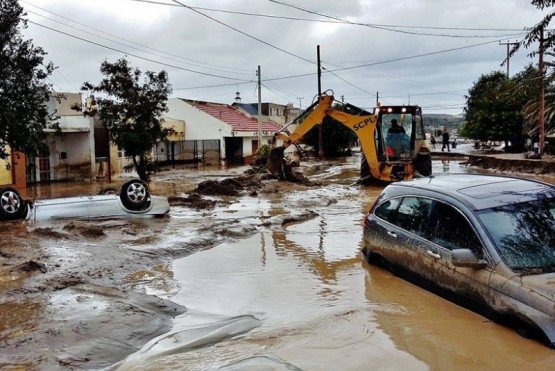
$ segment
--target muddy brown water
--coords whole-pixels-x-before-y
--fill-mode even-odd
[[[202,196],[215,202],[203,210],[173,205],[168,218],[125,221],[94,221],[105,229],[106,237],[92,237],[64,230],[69,221],[51,221],[33,225],[18,223],[0,226],[4,234],[0,259],[5,269],[0,274],[0,369],[238,370],[549,370],[555,363],[555,352],[536,341],[522,338],[512,329],[503,327],[362,261],[359,251],[362,245],[362,219],[382,188],[352,186],[358,175],[356,156],[345,160],[310,165],[311,180],[322,184],[313,188],[269,180],[262,191],[238,196]],[[169,196],[184,196],[204,180],[241,175],[243,168],[224,171],[220,169],[172,170],[157,174],[152,186],[153,193]],[[75,194],[94,194],[106,184],[60,184],[36,189],[36,197],[57,197]],[[49,272],[14,272],[12,261],[24,262],[30,257],[45,264]],[[470,171],[457,159],[433,162],[434,173]]]

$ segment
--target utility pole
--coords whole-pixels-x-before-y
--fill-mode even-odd
[[[304,97],[299,97],[297,98],[299,101],[299,109],[302,109],[302,99],[304,99]]]
[[[540,31],[540,35],[539,44],[540,42],[539,51],[539,66],[538,66],[540,77],[540,90],[539,127],[539,153],[540,157],[543,156],[544,150],[544,112],[545,108],[544,91],[544,62],[543,58],[544,50],[544,29],[541,25]]]
[[[380,106],[379,99],[379,92],[376,92],[376,107],[379,107]]]
[[[317,45],[317,53],[318,85],[318,99],[320,99],[322,93],[321,90],[321,71],[320,50],[320,45]],[[320,123],[319,128],[319,159],[322,160],[323,158],[323,138],[322,123]]]
[[[258,148],[261,148],[262,144],[262,134],[261,125],[262,127],[261,120],[261,70],[260,65],[259,65],[257,70],[258,82],[258,117],[257,115],[258,123]]]
[[[506,59],[507,67],[506,77],[508,78],[510,77],[509,72],[510,50],[510,46],[514,45],[518,45],[518,43],[516,42],[507,42],[505,43],[499,42],[499,45],[506,45],[506,49],[507,55]]]

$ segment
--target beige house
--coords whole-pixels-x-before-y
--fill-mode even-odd
[[[47,147],[38,157],[27,157],[26,164],[27,182],[47,182],[55,180],[89,180],[93,178],[93,174],[96,169],[95,145],[94,136],[94,119],[90,117],[84,117],[82,111],[77,111],[71,107],[81,106],[81,94],[77,93],[53,92],[47,105],[49,113],[60,126],[61,134],[57,135],[53,130],[48,130],[49,134],[46,141]]]

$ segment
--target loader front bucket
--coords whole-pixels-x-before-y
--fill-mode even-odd
[[[272,149],[269,154],[267,162],[266,167],[269,173],[275,177],[284,178],[284,172],[283,167],[285,163],[284,155],[285,147],[283,146],[279,146]]]

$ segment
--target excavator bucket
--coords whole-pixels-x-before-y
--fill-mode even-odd
[[[293,164],[288,161],[284,156],[284,153],[286,146],[279,146],[272,149],[269,154],[267,162],[266,167],[269,173],[273,176],[279,179],[297,183],[307,183],[308,179],[301,174],[293,170]]]
[[[285,148],[283,146],[279,146],[272,149],[269,154],[267,162],[266,167],[270,174],[276,177],[280,178],[284,178],[284,166],[286,163],[284,156],[284,152]]]

